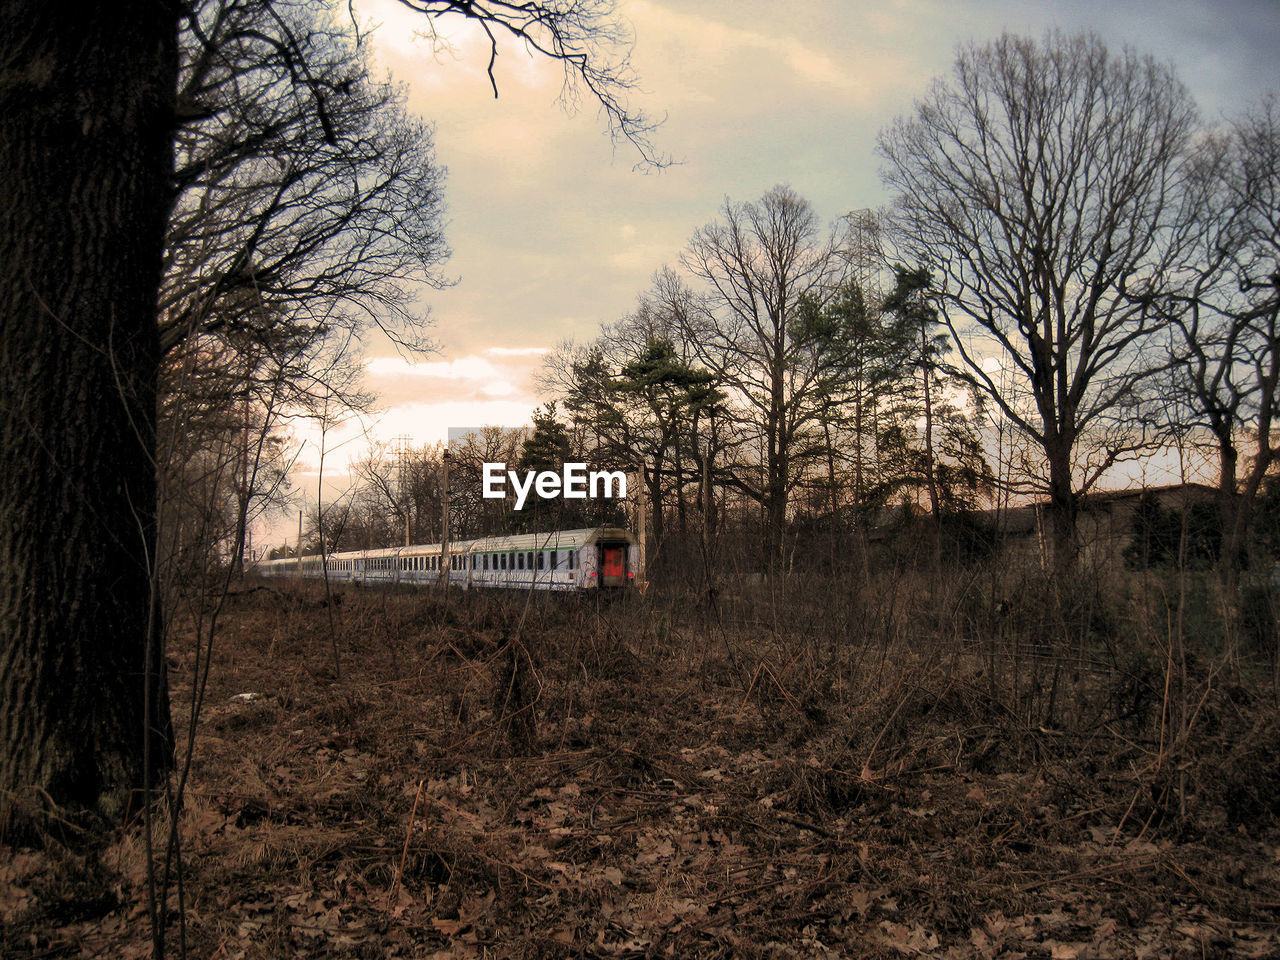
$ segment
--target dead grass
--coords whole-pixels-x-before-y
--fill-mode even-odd
[[[725,596],[711,617],[671,597],[605,604],[409,594],[347,590],[335,615],[341,674],[333,671],[328,612],[313,589],[234,596],[222,617],[182,820],[187,954],[194,957],[948,957],[1271,956],[1280,951],[1275,702],[1247,684],[1213,684],[1167,783],[1156,709],[1126,715],[1126,673],[1103,663],[1106,645],[1037,648],[1020,622],[989,628],[983,642],[962,626],[925,642],[911,624],[976,622],[987,606],[960,586],[929,608],[910,593],[832,592],[780,606],[771,596]],[[136,830],[116,836],[92,865],[49,848],[5,851],[0,863],[0,954],[18,957],[149,956],[144,898],[145,856]],[[191,638],[171,641],[175,712],[180,722],[191,704]],[[166,937],[176,955],[177,925]]]

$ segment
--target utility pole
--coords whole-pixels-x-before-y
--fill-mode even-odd
[[[441,533],[441,581],[443,588],[447,589],[449,578],[450,561],[449,550],[449,480],[450,452],[446,446],[442,454]]]
[[[410,509],[411,501],[408,463],[411,447],[411,438],[406,435],[401,435],[394,438],[394,448],[397,460],[398,488],[398,499],[404,522],[404,547],[410,546]]]
[[[300,579],[302,575],[302,561],[303,539],[303,511],[299,510],[298,528],[297,549],[296,553],[297,559],[297,574]]]

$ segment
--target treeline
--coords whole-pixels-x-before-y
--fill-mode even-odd
[[[981,438],[983,403],[972,387],[945,363],[949,348],[928,269],[896,267],[887,290],[878,285],[882,262],[858,251],[880,235],[879,222],[864,212],[827,230],[806,200],[779,186],[754,203],[726,202],[718,219],[696,231],[677,268],[663,267],[630,315],[603,327],[598,337],[586,344],[566,344],[548,359],[542,386],[553,394],[577,458],[603,466],[626,467],[644,475],[651,534],[660,557],[664,543],[697,545],[729,533],[753,564],[791,563],[801,532],[810,550],[816,536],[833,543],[880,524],[891,507],[918,506],[937,520],[970,511],[990,495],[995,480]]]
[[[527,437],[495,431],[452,453],[450,533],[459,538],[541,525],[625,521],[613,504],[539,503],[521,512],[479,496],[479,462],[503,461],[517,468],[556,468],[567,459],[630,472],[643,488],[653,558],[728,550],[746,570],[789,568],[804,551],[828,556],[909,519],[937,557],[950,542],[974,543],[973,511],[1030,497],[1047,503],[1052,562],[1070,567],[1080,548],[1078,521],[1083,498],[1147,457],[1210,452],[1218,467],[1216,562],[1228,584],[1238,575],[1276,448],[1272,434],[1280,385],[1280,159],[1276,99],[1269,97],[1231,122],[1205,122],[1171,68],[1127,49],[1115,54],[1097,36],[1050,34],[1038,42],[1010,36],[960,49],[953,71],[878,137],[883,180],[894,196],[891,206],[823,223],[808,201],[783,185],[752,201],[727,199],[715,218],[694,231],[676,263],[660,267],[627,316],[605,323],[593,340],[561,345],[541,376],[548,400]],[[281,411],[307,409],[324,419],[362,399],[343,371],[356,318],[382,283],[392,292],[410,264],[392,257],[378,274],[320,288],[225,281],[214,303],[197,305],[202,357],[228,351],[238,399],[257,355],[268,358],[252,397],[222,409],[222,437],[268,455]],[[331,550],[440,539],[443,451],[374,451],[357,468],[358,488],[309,518],[303,548]],[[285,465],[266,456],[260,483],[243,454],[225,512],[239,554],[248,503],[266,504]],[[417,250],[413,268],[431,267],[443,250],[427,216],[414,246],[398,238],[389,251]],[[252,319],[265,301],[279,311],[264,339]],[[372,127],[387,136],[406,122],[387,113]],[[297,358],[302,377],[278,376],[282,356]],[[299,303],[314,315],[325,320],[297,325]],[[433,168],[423,157],[415,190]],[[235,263],[273,262],[254,252]]]
[[[882,175],[895,200],[882,214],[856,213],[825,229],[807,201],[781,186],[754,202],[726,201],[717,218],[694,232],[677,265],[661,268],[631,314],[604,327],[593,341],[560,349],[545,375],[579,456],[614,465],[647,466],[653,535],[660,541],[671,522],[684,534],[693,515],[704,530],[732,516],[758,530],[759,554],[770,566],[788,562],[801,536],[827,530],[839,542],[877,522],[894,504],[923,513],[937,530],[991,496],[1025,495],[1047,501],[1053,562],[1070,567],[1079,552],[1078,519],[1083,498],[1121,465],[1175,451],[1210,451],[1218,463],[1219,569],[1229,585],[1241,569],[1264,483],[1276,461],[1275,423],[1280,373],[1280,115],[1273,95],[1230,123],[1207,124],[1170,68],[1127,49],[1112,54],[1098,37],[1049,34],[1041,43],[1008,35],[960,50],[953,73],[879,135]]]

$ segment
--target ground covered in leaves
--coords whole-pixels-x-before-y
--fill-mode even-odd
[[[169,663],[180,740],[202,691],[178,831],[182,865],[164,855],[167,820],[159,813],[151,827],[168,954],[218,958],[353,957],[945,957],[949,958],[1264,957],[1280,955],[1280,743],[1274,689],[1213,680],[1175,738],[1162,676],[1101,675],[1064,658],[1011,668],[988,650],[874,634],[809,607],[689,610],[651,597],[608,604],[347,590],[336,604],[315,590],[250,584],[226,601],[207,649],[190,628],[175,630]],[[69,853],[53,835],[43,847],[0,849],[0,955],[20,957],[150,956],[146,835],[139,825],[109,839],[97,854]],[[1034,722],[1024,706],[1076,698],[1075,723]]]

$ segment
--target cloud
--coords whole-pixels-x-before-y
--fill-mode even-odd
[[[496,356],[519,357],[540,357],[551,352],[548,347],[490,347],[485,350],[486,354]]]

